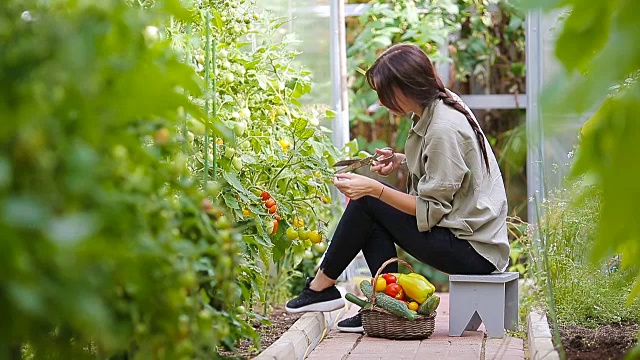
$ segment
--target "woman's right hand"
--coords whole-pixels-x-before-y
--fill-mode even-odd
[[[383,157],[391,157],[390,159],[383,161],[374,161],[373,165],[370,168],[371,171],[379,174],[383,176],[387,176],[388,175],[399,167],[402,160],[404,159],[405,155],[400,153],[394,153],[392,149],[388,148],[379,149],[375,149],[376,154],[380,155]]]

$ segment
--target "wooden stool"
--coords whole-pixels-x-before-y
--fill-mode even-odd
[[[519,272],[507,272],[487,275],[449,275],[450,287],[449,330],[449,335],[459,337],[466,330],[476,331],[483,322],[490,337],[503,337],[505,330],[517,330],[518,324],[518,282]]]

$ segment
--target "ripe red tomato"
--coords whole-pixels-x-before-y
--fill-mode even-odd
[[[273,223],[273,229],[271,233],[269,234],[272,235],[273,235],[277,232],[278,228],[278,222],[279,224],[278,220],[274,220]]]
[[[385,279],[385,280],[387,284],[396,283],[397,281],[396,277],[392,274],[386,273],[381,276]]]
[[[269,193],[265,191],[262,191],[260,197],[261,195],[261,199],[264,201],[268,200],[271,197]]]
[[[270,214],[274,214],[277,210],[277,205],[275,205],[271,206],[268,210],[268,211]]]
[[[269,209],[270,208],[276,205],[275,199],[274,201],[273,198],[269,198],[265,203],[265,207]]]

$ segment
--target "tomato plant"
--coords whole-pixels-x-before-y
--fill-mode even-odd
[[[244,232],[240,242],[242,259],[239,278],[245,301],[250,311],[257,305],[278,300],[269,294],[269,266],[277,265],[276,277],[280,276],[279,272],[294,273],[294,268],[304,259],[309,233],[295,234],[288,227],[302,228],[306,222],[309,228],[316,229],[318,241],[336,212],[335,206],[327,198],[331,184],[331,164],[338,155],[328,136],[329,130],[319,125],[320,120],[331,117],[332,113],[317,106],[303,106],[298,99],[310,91],[310,73],[293,65],[296,53],[290,46],[294,39],[289,37],[276,41],[279,22],[266,14],[260,14],[248,0],[243,6],[229,1],[194,1],[193,8],[197,15],[193,23],[174,21],[168,31],[173,46],[181,52],[205,83],[216,84],[207,90],[211,94],[207,109],[212,115],[215,108],[215,122],[206,123],[203,132],[187,120],[188,129],[194,134],[188,167],[195,178],[213,178],[222,180],[223,187],[215,196],[237,222],[242,220]],[[212,137],[225,139],[221,144],[206,140]],[[296,226],[293,219],[298,219],[302,225]],[[287,287],[287,283],[277,282],[282,287]],[[207,32],[212,40],[207,43]],[[207,18],[212,20],[206,25]]]

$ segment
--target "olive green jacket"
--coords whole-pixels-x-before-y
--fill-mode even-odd
[[[510,250],[507,232],[507,200],[502,175],[488,141],[484,139],[490,166],[490,173],[486,169],[476,137],[465,116],[441,100],[437,100],[425,109],[419,120],[414,123],[406,141],[405,152],[409,172],[407,187],[408,193],[416,196],[417,227],[421,231],[428,231],[435,226],[450,228],[456,237],[469,241],[476,251],[496,266],[497,271],[505,271],[508,264]],[[462,103],[459,97],[452,93],[455,99]]]

